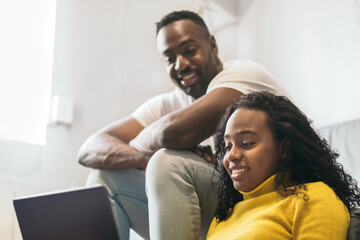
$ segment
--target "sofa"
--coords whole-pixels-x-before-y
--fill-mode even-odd
[[[320,130],[320,134],[326,139],[328,140],[330,146],[334,149],[339,153],[338,161],[342,164],[344,168],[359,184],[360,182],[360,119],[356,119],[354,120],[325,127]],[[351,211],[351,216],[350,227],[348,234],[348,240],[360,240],[360,208]]]
[[[340,156],[339,156],[338,160],[351,175],[356,179],[359,184],[360,181],[360,119],[350,121],[325,127],[320,130],[320,135],[321,135],[328,140],[330,146],[334,149],[336,149]]]

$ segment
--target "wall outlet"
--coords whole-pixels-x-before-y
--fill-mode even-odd
[[[73,120],[74,102],[72,98],[66,96],[54,95],[52,98],[51,113],[50,122],[56,124],[72,125]]]

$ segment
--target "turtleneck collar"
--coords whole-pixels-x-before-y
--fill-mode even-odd
[[[262,195],[276,191],[275,190],[275,176],[278,174],[274,174],[263,182],[258,186],[254,189],[252,191],[246,192],[238,191],[243,195],[243,199],[245,200],[261,196]],[[291,180],[291,173],[288,169],[285,173],[284,182],[284,184],[286,188],[291,187],[297,185],[296,183]]]
[[[252,191],[246,192],[239,191],[243,196],[244,200],[245,200],[261,196],[262,195],[275,191],[275,174],[267,179],[254,189]]]

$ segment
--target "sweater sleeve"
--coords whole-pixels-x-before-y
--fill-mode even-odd
[[[298,240],[304,240],[308,239],[317,240],[330,240],[328,239],[346,240],[350,219],[349,214],[347,209],[340,199],[336,195],[333,190],[324,183],[319,182],[315,183],[307,184],[307,190],[303,190],[303,193],[299,194],[293,209],[293,239]]]

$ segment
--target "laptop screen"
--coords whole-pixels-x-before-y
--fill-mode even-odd
[[[118,233],[111,209],[110,202],[107,196],[106,189],[99,185],[98,186],[86,187],[26,197],[14,199],[13,203],[23,239],[26,240],[65,240],[80,240],[84,239],[89,240],[102,240],[106,239],[113,240],[119,240]]]

